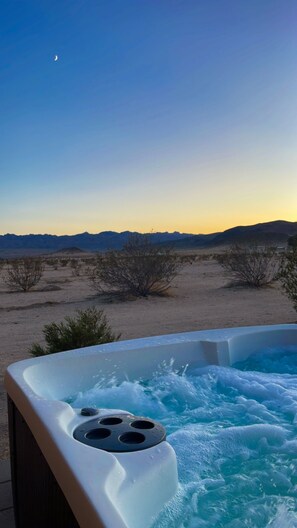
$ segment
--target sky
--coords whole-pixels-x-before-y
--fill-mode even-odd
[[[106,230],[177,231],[192,233],[211,233],[237,225],[246,225],[278,219],[297,221],[297,0],[1,0],[0,35],[0,233],[37,233],[72,234],[87,231],[94,233]]]

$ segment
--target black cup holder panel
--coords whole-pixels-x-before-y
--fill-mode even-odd
[[[141,450],[155,446],[166,439],[166,432],[164,427],[160,424],[148,418],[132,416],[133,415],[115,415],[98,418],[85,422],[77,427],[73,434],[75,439],[89,446],[105,450],[111,452],[128,452]]]

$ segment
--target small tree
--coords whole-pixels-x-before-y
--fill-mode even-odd
[[[13,260],[8,266],[4,280],[6,284],[15,290],[21,290],[25,292],[29,291],[34,286],[39,282],[42,276],[44,269],[43,261],[39,258],[32,258],[28,257],[26,258]]]
[[[174,254],[170,248],[152,245],[149,235],[132,235],[121,251],[110,251],[103,255],[98,255],[97,260],[95,264],[89,273],[89,277],[92,284],[98,292],[110,290],[133,295],[139,297],[145,297],[151,294],[164,294],[179,271],[181,266],[180,259]]]
[[[280,277],[284,290],[289,298],[293,303],[294,308],[297,312],[297,246],[291,252],[287,253],[283,261],[281,270]]]
[[[43,332],[47,346],[43,347],[35,342],[29,351],[34,356],[39,356],[100,344],[117,341],[120,336],[113,333],[109,324],[103,311],[98,310],[95,308],[90,308],[84,311],[78,311],[77,317],[73,318],[69,317],[65,317],[65,322],[55,323],[51,323],[44,326]]]
[[[225,253],[216,257],[218,261],[226,272],[230,275],[236,284],[246,285],[246,286],[259,288],[268,285],[277,279],[280,266],[280,262],[275,250],[273,249],[264,249],[256,247],[242,247],[234,245]]]

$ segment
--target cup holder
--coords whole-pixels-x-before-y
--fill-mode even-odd
[[[148,430],[154,428],[155,426],[154,422],[147,420],[137,420],[130,423],[131,427],[138,429],[144,429]]]
[[[86,433],[86,438],[90,439],[91,440],[101,440],[106,438],[110,436],[111,432],[109,429],[101,428],[95,428],[97,429],[92,429]]]
[[[119,437],[119,441],[125,444],[140,444],[144,442],[145,441],[145,437],[143,434],[136,432],[128,432],[126,433],[125,433]]]
[[[117,425],[122,423],[122,419],[117,417],[107,417],[109,418],[101,419],[99,423],[103,425]]]
[[[166,439],[166,432],[164,427],[160,424],[148,418],[122,414],[123,415],[112,415],[87,421],[77,427],[73,434],[75,439],[89,446],[105,450],[111,452],[128,452],[146,449],[155,446]]]

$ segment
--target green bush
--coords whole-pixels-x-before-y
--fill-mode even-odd
[[[44,326],[43,332],[47,346],[43,347],[35,342],[28,352],[34,356],[40,356],[70,350],[100,344],[117,341],[120,336],[113,333],[104,313],[96,308],[90,308],[84,311],[78,311],[78,315],[74,318],[69,317],[65,317],[65,322],[55,323],[51,323]]]
[[[297,312],[297,246],[292,252],[287,253],[282,264],[282,268],[281,270],[280,277],[282,284],[284,290],[289,298],[293,303],[294,308]]]

